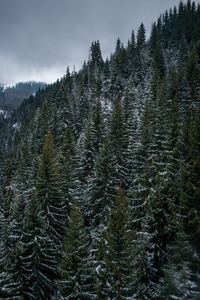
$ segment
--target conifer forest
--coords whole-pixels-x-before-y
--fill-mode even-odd
[[[0,299],[26,300],[31,299],[96,300],[200,299],[200,4],[190,1],[185,3],[181,1],[179,5],[163,13],[153,24],[148,39],[143,22],[136,31],[131,33],[127,45],[123,45],[119,38],[116,42],[116,46],[109,58],[103,60],[99,40],[91,44],[89,57],[78,71],[68,69],[62,78],[40,90],[23,101],[10,117],[0,119]]]

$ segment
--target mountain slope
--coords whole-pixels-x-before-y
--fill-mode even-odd
[[[57,294],[60,300],[73,294],[94,299],[116,299],[120,284],[124,299],[196,299],[200,297],[200,267],[199,231],[200,209],[199,204],[200,102],[200,34],[199,29],[200,7],[189,1],[165,13],[153,25],[150,39],[146,41],[144,24],[139,27],[136,37],[133,31],[126,47],[118,39],[115,50],[107,60],[103,62],[99,41],[93,42],[90,50],[91,56],[78,73],[72,73],[68,70],[64,77],[23,102],[10,119],[6,120],[0,133],[1,145],[1,207],[2,215],[0,277],[3,287],[0,291],[0,297],[22,296],[35,299],[49,299]],[[84,245],[75,242],[75,249],[69,244],[63,248],[63,236],[70,244],[70,237],[78,236],[77,230],[83,234]],[[72,284],[70,274],[78,274],[77,285]],[[128,256],[123,247],[123,239],[128,246]],[[34,245],[35,252],[31,252],[28,245]],[[8,272],[2,272],[6,263]],[[41,259],[42,264],[37,264],[37,257]],[[41,279],[39,287],[34,283]],[[88,250],[84,254],[81,247]],[[47,242],[43,246],[42,239]],[[73,224],[73,218],[78,227]]]

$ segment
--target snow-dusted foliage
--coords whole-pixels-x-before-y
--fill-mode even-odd
[[[200,65],[200,35],[197,29],[200,25],[200,7],[189,1],[167,12],[153,24],[150,39],[146,41],[144,24],[140,25],[136,35],[133,31],[126,47],[118,38],[115,50],[107,60],[103,61],[99,41],[92,42],[89,58],[78,72],[70,72],[68,68],[64,77],[24,101],[10,118],[0,117],[0,299],[117,299],[200,299],[200,245],[199,240],[200,226]]]

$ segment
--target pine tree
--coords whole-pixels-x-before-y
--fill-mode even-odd
[[[193,106],[194,105],[199,104],[200,92],[200,71],[198,63],[198,57],[196,53],[194,45],[193,46],[187,60],[186,72],[187,78],[189,85],[190,96],[191,98],[190,100]]]
[[[194,251],[195,259],[192,263],[191,266],[192,273],[194,273],[196,278],[196,285],[199,286],[199,264],[200,260],[199,255],[199,244],[198,240],[200,229],[199,225],[200,215],[199,200],[198,202],[199,194],[199,163],[200,159],[199,154],[200,145],[199,126],[199,108],[196,114],[191,123],[191,127],[189,129],[189,138],[186,142],[185,147],[186,158],[182,163],[182,177],[181,194],[180,201],[183,208],[182,213],[184,217],[183,220],[184,232],[188,235],[188,239]]]
[[[141,122],[139,130],[139,135],[138,133],[139,139],[138,144],[134,150],[133,163],[133,168],[131,173],[132,181],[129,190],[128,194],[130,199],[131,212],[132,216],[133,228],[138,231],[142,230],[141,229],[141,225],[145,216],[145,209],[146,203],[150,190],[151,182],[149,181],[150,173],[150,145],[152,138],[152,114],[149,101],[147,99],[141,118]]]
[[[21,293],[25,298],[30,299],[51,299],[51,296],[54,292],[55,284],[54,286],[54,281],[56,274],[57,255],[56,248],[52,239],[48,235],[48,233],[45,228],[45,224],[46,220],[41,214],[41,204],[37,196],[37,192],[34,191],[30,202],[28,205],[23,233],[21,240],[18,242],[16,250],[17,252],[16,254],[20,264],[20,276],[23,280],[22,282],[23,288],[21,289]]]
[[[111,143],[109,135],[107,135],[104,140],[103,144],[100,150],[99,157],[97,163],[95,175],[92,185],[91,195],[90,206],[89,212],[91,225],[93,229],[97,228],[100,224],[106,226],[109,213],[114,204],[114,201],[118,187],[119,182],[116,176],[116,156]]]
[[[102,110],[101,102],[102,101],[98,100],[94,109],[91,120],[91,136],[93,145],[93,149],[95,157],[97,157],[99,153],[99,150],[102,144],[103,139],[105,135],[105,131],[104,116]]]
[[[59,159],[60,164],[60,168],[62,175],[62,191],[65,204],[68,213],[70,207],[72,203],[72,191],[74,187],[74,182],[73,177],[75,165],[75,146],[74,135],[72,129],[70,125],[68,125],[65,131]]]
[[[165,268],[165,276],[160,285],[159,289],[161,299],[199,299],[200,292],[196,280],[197,276],[192,270],[192,262],[196,261],[193,247],[189,244],[188,237],[183,231],[183,227],[180,222],[179,226],[175,241],[170,247],[169,245],[168,253],[169,251],[168,257],[169,256],[167,265]]]
[[[118,39],[116,45],[115,52],[111,58],[111,78],[110,91],[112,94],[112,96],[116,97],[116,95],[120,95],[122,92],[125,86],[125,78],[129,77],[128,76],[128,73],[127,60],[128,62],[126,50],[120,40],[121,39]]]
[[[131,38],[128,42],[127,49],[127,53],[128,67],[128,71],[129,75],[133,74],[135,68],[136,52],[136,48],[135,35],[134,31],[132,31]]]
[[[52,134],[49,131],[46,136],[44,145],[37,174],[36,187],[38,200],[41,206],[41,213],[45,220],[46,231],[47,231],[49,236],[54,242],[57,247],[58,251],[58,258],[60,253],[60,249],[62,245],[62,239],[63,229],[66,217],[67,211],[66,206],[64,206],[63,196],[62,195],[60,185],[60,177],[58,171],[58,165],[56,161],[55,154],[53,138]]]
[[[73,191],[73,195],[74,199],[76,199],[81,207],[81,209],[85,211],[85,215],[87,212],[88,207],[89,203],[90,183],[91,182],[94,171],[96,160],[93,143],[91,128],[91,124],[90,119],[87,124],[85,129],[81,135],[77,143],[75,157],[76,161],[75,162],[75,169],[73,179],[76,184],[75,185]]]
[[[59,270],[60,278],[58,282],[58,290],[60,295],[62,299],[80,300],[81,299],[94,299],[93,284],[93,274],[91,262],[91,258],[89,242],[82,215],[81,216],[80,210],[76,201],[74,201],[73,205],[70,212],[64,238],[64,248],[62,254],[62,258],[58,268]]]
[[[47,133],[49,126],[50,117],[50,113],[48,104],[48,100],[46,99],[44,102],[40,111],[39,120],[38,118],[37,135],[37,142],[35,141],[34,149],[36,146],[36,151],[39,153],[41,153],[42,148],[44,139],[44,137]]]
[[[146,40],[145,32],[145,28],[143,23],[142,22],[138,30],[137,37],[137,46],[140,50],[145,44]]]
[[[0,298],[3,299],[20,299],[20,294],[21,282],[17,280],[14,275],[12,266],[10,260],[10,256],[7,247],[8,234],[7,229],[6,222],[3,211],[1,206],[0,213]]]
[[[161,43],[158,41],[156,44],[154,53],[153,58],[153,66],[158,73],[162,80],[165,75],[165,65],[163,53]]]
[[[97,259],[98,265],[96,269],[97,275],[97,299],[132,299],[134,294],[133,287],[134,284],[133,279],[133,270],[132,266],[133,256],[133,238],[132,234],[130,230],[130,223],[128,209],[128,205],[125,197],[121,188],[120,187],[115,203],[115,207],[112,209],[107,229],[105,233],[102,238],[105,239],[104,244],[105,248],[100,247],[100,251]],[[102,249],[104,254],[102,257]],[[104,285],[101,283],[104,282]]]
[[[122,103],[123,115],[123,128],[124,144],[126,145],[123,150],[124,154],[123,153],[124,159],[124,163],[126,170],[126,186],[124,190],[124,191],[128,196],[128,190],[130,187],[132,183],[133,179],[133,169],[135,167],[135,163],[134,159],[136,150],[138,148],[139,138],[139,129],[140,121],[138,103],[135,97],[134,92],[128,89]]]
[[[60,146],[63,134],[63,133],[68,125],[72,120],[70,97],[69,86],[68,82],[61,81],[58,89],[56,94],[55,95],[54,99],[52,99],[51,123],[49,126],[49,128],[55,138],[55,143]],[[65,77],[65,81],[67,80]]]
[[[103,61],[101,53],[100,44],[100,42],[98,41],[94,41],[96,42],[93,42],[90,49],[91,55],[90,67],[93,72],[97,72],[99,68],[101,70],[103,66]]]
[[[122,107],[120,100],[118,99],[115,104],[112,114],[110,122],[109,135],[117,161],[118,175],[118,179],[119,183],[121,183],[124,189],[127,188],[126,176],[128,172],[126,165],[126,157],[128,146],[128,139],[127,132],[125,132],[124,119]]]

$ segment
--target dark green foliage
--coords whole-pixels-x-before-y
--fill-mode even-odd
[[[5,219],[3,211],[1,206],[0,215],[0,298],[3,299],[20,299],[19,295],[20,295],[21,282],[20,282],[19,278],[16,278],[15,273],[11,264],[11,258],[10,253],[7,246],[8,246],[8,226]],[[2,200],[2,194],[1,196],[1,202]]]
[[[53,138],[52,134],[49,131],[46,136],[44,145],[37,174],[36,187],[38,200],[41,206],[41,214],[45,221],[45,226],[48,233],[51,238],[54,242],[57,247],[59,255],[62,242],[62,238],[64,222],[66,218],[67,214],[67,210],[64,204],[63,198],[60,187],[60,177],[58,171],[58,165],[56,161],[55,154]]]
[[[100,45],[99,41],[96,41],[92,43],[90,50],[91,60],[90,65],[91,71],[96,72],[100,69],[101,70],[103,66],[103,61],[101,53]]]
[[[146,40],[145,32],[145,28],[143,23],[142,22],[138,30],[137,37],[137,46],[140,50],[145,44]]]
[[[198,63],[198,59],[194,46],[193,46],[191,51],[188,57],[187,61],[187,65],[186,69],[187,79],[189,84],[190,96],[190,101],[194,102],[192,103],[194,104],[199,103],[200,93],[200,71]]]
[[[54,242],[50,237],[47,232],[45,228],[45,218],[41,214],[41,205],[36,191],[34,191],[30,202],[28,206],[27,211],[24,228],[21,240],[18,243],[16,248],[17,254],[17,258],[20,264],[18,269],[22,282],[23,288],[21,289],[21,293],[25,298],[30,299],[50,299],[50,295],[54,293],[54,285],[53,281],[55,277],[56,272],[57,254]]]
[[[67,69],[66,73],[60,80],[24,100],[18,109],[12,113],[0,110],[0,208],[0,298],[13,299],[106,299],[199,299],[200,248],[199,244],[200,228],[200,206],[199,202],[200,188],[200,66],[200,6],[191,1],[182,2],[162,15],[153,24],[150,40],[146,39],[144,24],[140,25],[136,38],[133,31],[126,47],[118,40],[113,54],[103,62],[99,40],[92,43],[88,60],[79,71]],[[3,91],[0,87],[0,101],[5,101]]]
[[[192,263],[197,263],[199,269],[199,258],[196,257],[196,254],[193,248],[188,241],[188,236],[184,233],[182,225],[178,231],[174,242],[169,248],[169,258],[168,263],[165,269],[165,278],[161,281],[160,292],[160,299],[174,299],[172,298],[180,299],[198,299],[200,294],[199,285],[199,274],[193,272],[192,267]]]
[[[156,44],[153,57],[153,66],[158,73],[161,79],[164,77],[165,73],[165,65],[164,58],[163,54],[162,47],[159,41]]]
[[[60,295],[64,298],[73,300],[88,299],[94,299],[93,282],[94,282],[93,271],[91,261],[90,247],[88,238],[86,228],[84,228],[83,218],[78,207],[77,202],[74,202],[71,208],[70,214],[69,216],[64,238],[64,248],[62,254],[62,258],[58,268],[60,276],[58,283],[58,290]]]
[[[59,161],[60,163],[60,168],[62,175],[62,180],[61,178],[62,186],[62,190],[64,201],[64,207],[66,207],[66,211],[69,212],[69,208],[72,203],[72,195],[71,191],[74,187],[73,177],[75,165],[75,146],[74,135],[72,129],[70,125],[66,128],[64,137],[61,150]]]
[[[117,99],[117,100],[113,109],[113,111],[110,122],[109,135],[115,156],[117,165],[116,164],[117,176],[118,181],[125,189],[127,185],[126,180],[127,171],[126,166],[126,157],[128,146],[128,137],[126,131],[122,107],[120,99]]]
[[[116,173],[116,156],[110,140],[108,135],[106,136],[103,144],[99,154],[99,158],[98,158],[93,186],[91,193],[90,215],[91,219],[92,227],[95,228],[103,224],[107,224],[107,220],[111,207],[113,207],[114,201],[118,187],[119,182]]]
[[[98,265],[96,269],[97,275],[97,299],[130,299],[134,296],[133,285],[134,285],[133,278],[133,269],[132,265],[133,257],[133,236],[130,230],[130,222],[128,210],[128,204],[121,188],[120,189],[116,199],[114,208],[111,210],[111,214],[109,218],[108,226],[102,237],[103,241],[100,243],[99,252],[97,257]],[[101,248],[103,244],[105,248]]]

